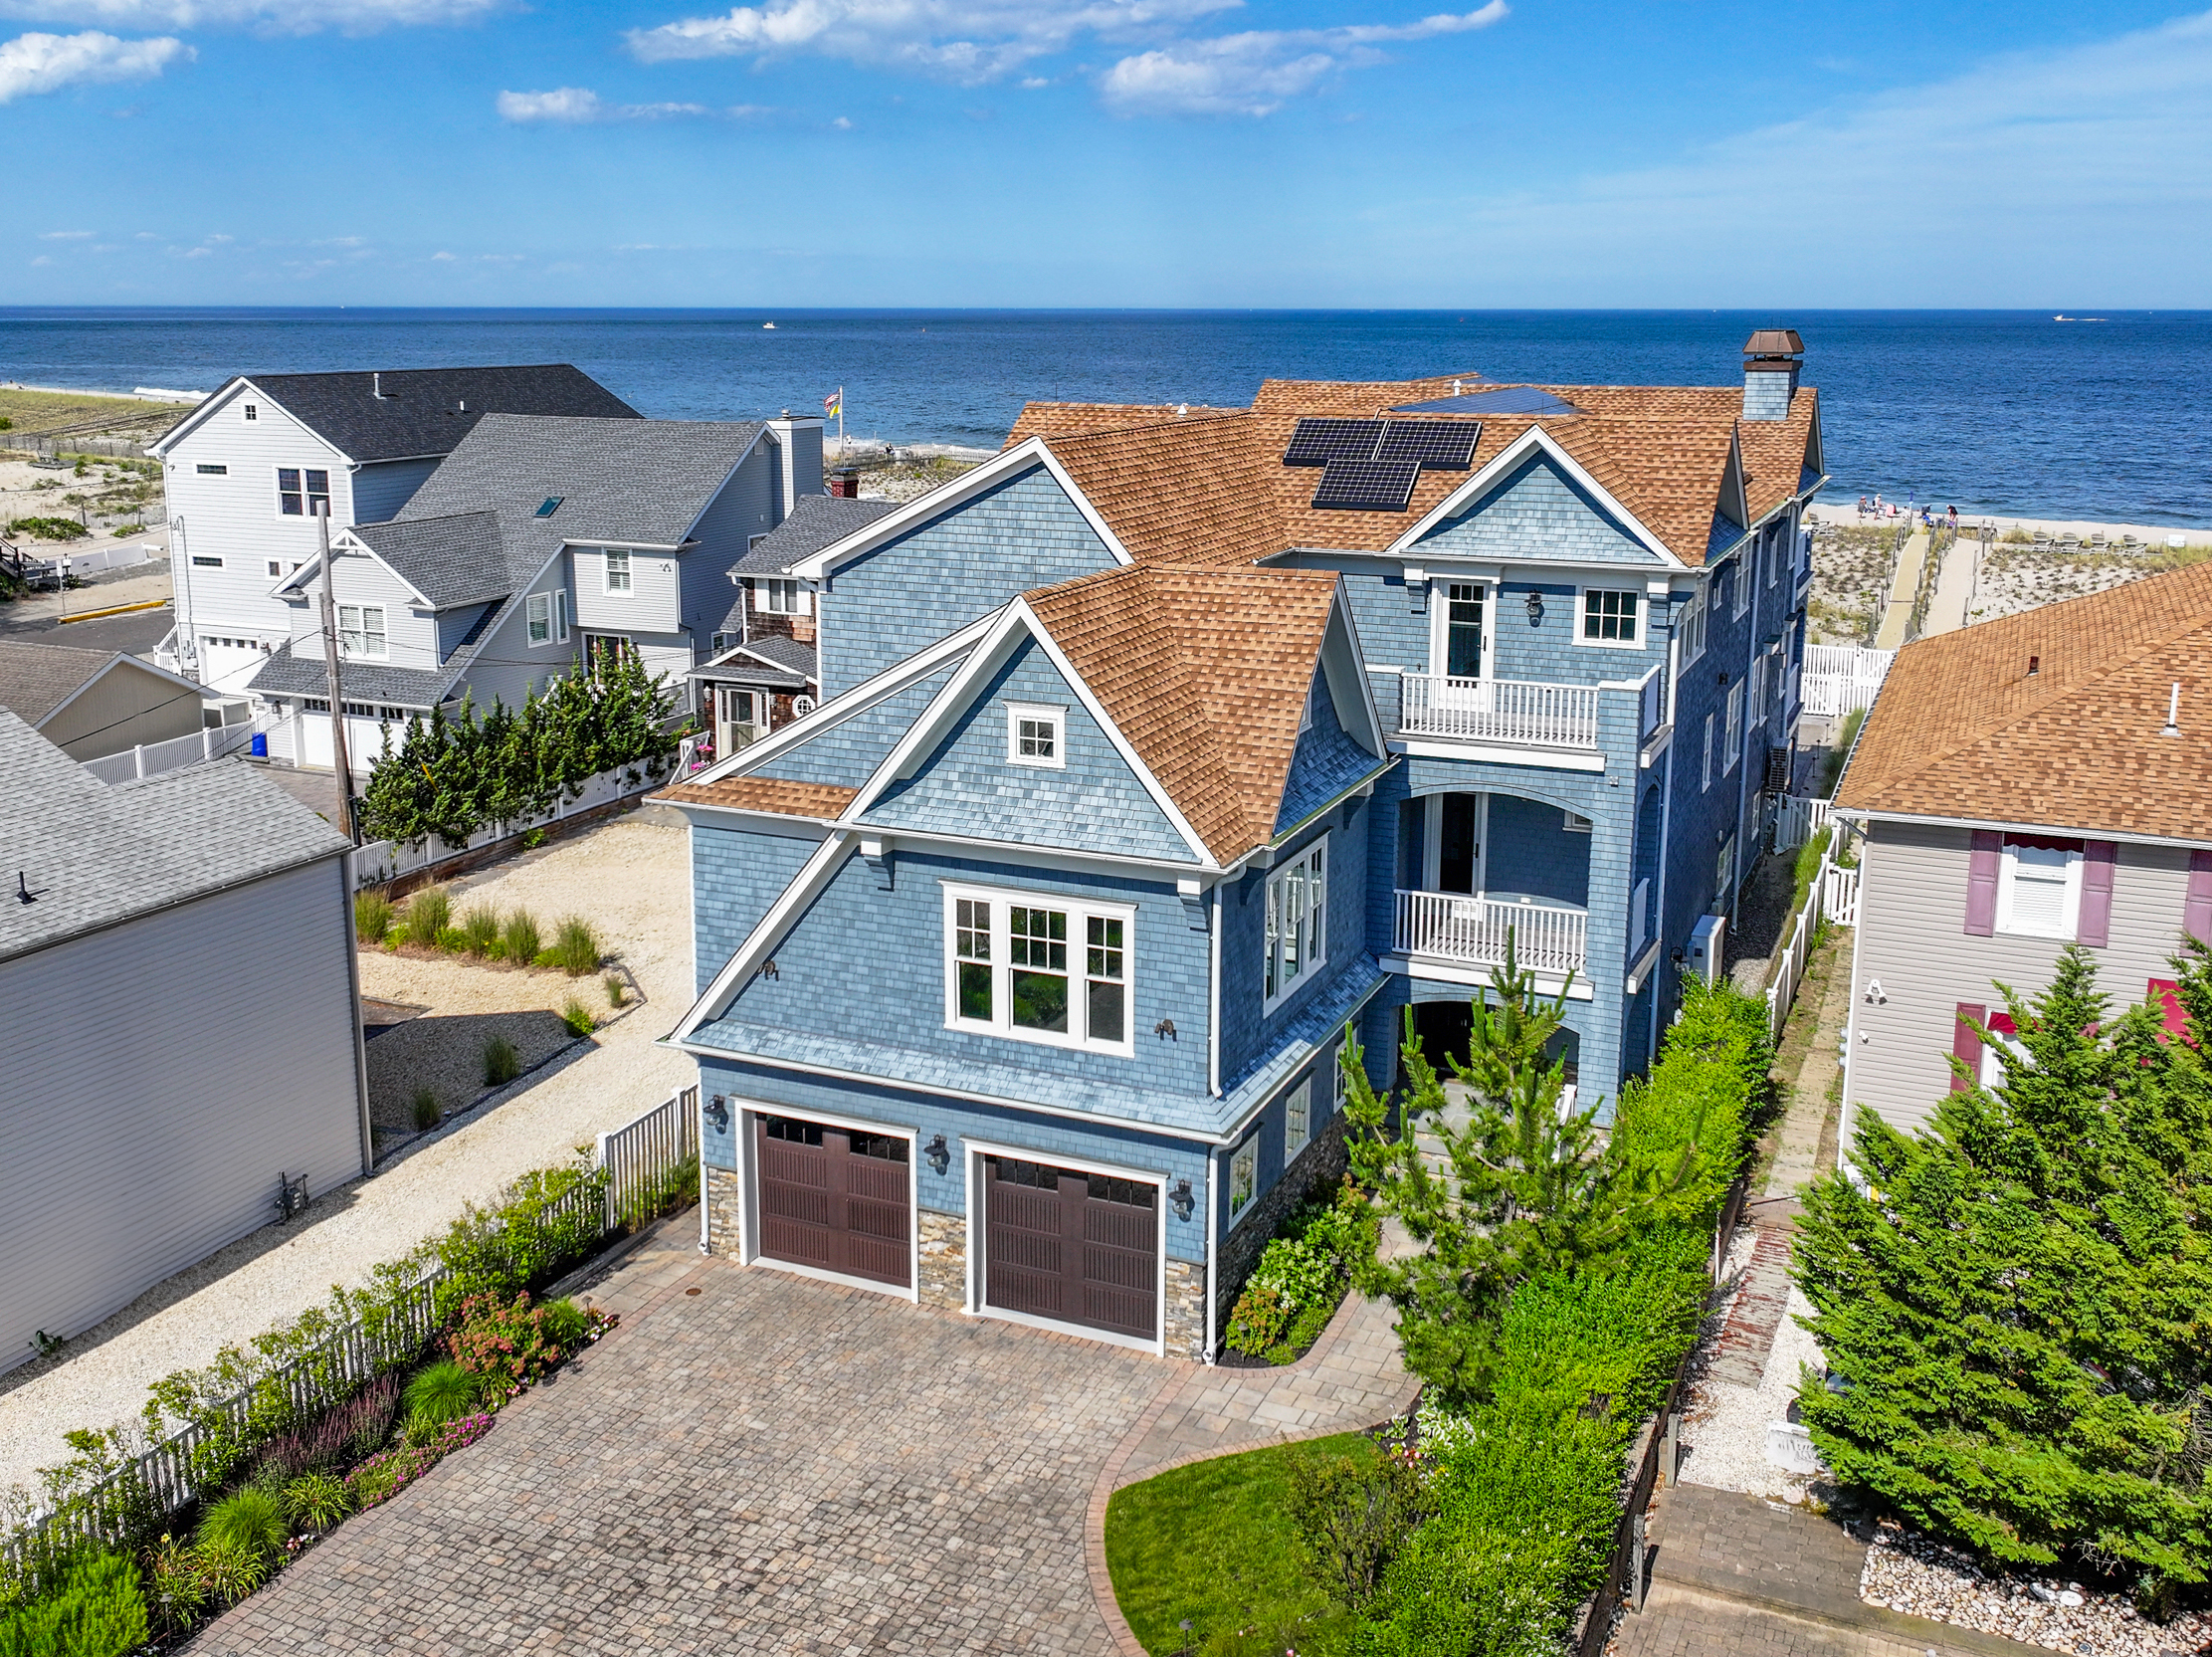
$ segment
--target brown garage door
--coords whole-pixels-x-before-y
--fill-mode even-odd
[[[1157,1189],[1153,1184],[990,1155],[985,1158],[987,1235],[985,1303],[991,1307],[1150,1340],[1157,1336]]]
[[[782,1117],[757,1117],[761,1253],[767,1258],[910,1288],[910,1220],[907,1139]]]

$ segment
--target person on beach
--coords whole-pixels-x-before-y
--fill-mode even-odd
[[[1946,512],[1949,529],[1955,534],[1958,527],[1958,515],[1954,504],[1947,508]]]
[[[1858,499],[1857,512],[1859,519],[1863,522],[1867,517],[1869,505],[1868,498],[1863,495]]]

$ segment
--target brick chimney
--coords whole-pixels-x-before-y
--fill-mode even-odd
[[[1803,342],[1795,329],[1755,329],[1744,346],[1743,421],[1779,421],[1787,418],[1802,366]]]

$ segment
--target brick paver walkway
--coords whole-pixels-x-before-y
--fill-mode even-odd
[[[1096,1475],[1165,1389],[1182,1385],[1193,1369],[1100,1344],[918,1308],[887,1297],[687,1255],[681,1230],[591,1291],[599,1304],[625,1310],[624,1327],[504,1414],[494,1431],[383,1508],[355,1520],[193,1642],[194,1657],[239,1653],[1112,1653],[1116,1648],[1086,1571],[1086,1523]]]

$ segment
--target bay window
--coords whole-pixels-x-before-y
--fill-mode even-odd
[[[1132,1052],[1129,1011],[1131,908],[1124,906],[946,885],[947,1023],[950,1027],[1045,1043],[1126,1055]]]
[[[1298,857],[1269,875],[1266,886],[1264,1005],[1270,1011],[1296,986],[1308,980],[1326,958],[1326,839],[1325,835]]]

